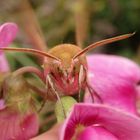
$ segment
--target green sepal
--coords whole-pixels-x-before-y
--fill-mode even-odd
[[[65,121],[65,119],[69,114],[73,105],[78,102],[73,98],[69,96],[64,96],[66,97],[61,97],[61,102],[59,101],[56,102],[55,107],[55,111],[56,117],[58,122],[62,122],[64,119]],[[62,105],[61,103],[62,101]]]

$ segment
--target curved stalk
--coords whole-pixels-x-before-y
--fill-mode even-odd
[[[38,69],[34,67],[30,66],[25,66],[27,67],[23,67],[13,72],[13,74],[14,76],[23,74],[29,72],[34,73],[45,83],[46,82],[45,79],[44,73],[42,72]]]

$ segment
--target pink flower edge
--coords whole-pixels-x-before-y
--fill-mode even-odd
[[[38,119],[37,114],[33,113],[27,113],[23,114],[18,112],[13,111],[10,109],[6,108],[0,111],[0,139],[3,140],[13,140],[11,139],[20,140],[28,140],[33,137],[37,135],[39,128],[39,123]]]
[[[91,94],[95,95],[94,92],[95,92],[99,95],[101,99],[103,104],[107,104],[113,106],[117,108],[124,109],[122,110],[128,111],[132,113],[137,114],[136,103],[136,98],[137,94],[136,85],[130,81],[113,75],[108,75],[103,72],[96,72],[92,71],[91,73],[90,70],[88,74],[94,74],[93,78],[91,75],[88,79],[88,82],[90,86],[93,90],[93,93]],[[91,100],[91,96],[87,90],[84,98],[84,102],[90,103],[94,102]],[[100,103],[98,98],[95,96],[94,100],[96,103]]]
[[[80,136],[76,136],[79,137],[75,139],[77,140],[118,140],[118,138],[111,133],[106,129],[101,126],[88,126],[90,127],[86,127],[79,135]]]
[[[130,81],[134,83],[138,83],[136,82],[140,81],[140,69],[139,65],[138,65],[133,61],[125,57],[114,55],[97,54],[93,54],[95,55],[91,55],[87,56],[88,68],[90,71],[97,72],[105,72],[103,73],[119,77]]]
[[[4,109],[5,107],[5,103],[3,99],[0,99],[0,111]]]
[[[98,54],[93,55],[87,56],[88,68],[88,82],[89,84],[93,89],[101,98],[103,103],[106,104],[128,111],[132,113],[137,114],[136,102],[138,94],[138,90],[136,89],[137,85],[140,80],[140,67],[134,62],[124,57],[112,55]],[[87,92],[85,95],[85,102],[91,102],[91,98],[89,93]],[[95,95],[95,97],[95,102],[98,103],[99,102]]]
[[[6,47],[15,39],[18,29],[17,25],[15,23],[11,23],[10,22],[6,23],[0,26],[0,47]]]
[[[62,130],[60,134],[60,140],[70,140],[74,134],[74,133],[76,126],[76,125],[81,124],[85,126],[86,127],[93,126],[97,124],[101,125],[102,126],[111,133],[115,136],[120,140],[138,140],[140,137],[140,118],[130,113],[123,111],[119,109],[104,105],[96,104],[87,104],[79,103],[74,106],[69,116],[64,123]]]
[[[14,23],[12,23],[8,22],[10,23],[6,23],[0,26],[0,47],[6,47],[15,39],[18,29],[17,25]],[[10,70],[9,65],[7,61],[3,52],[1,50],[0,52],[0,72],[9,72]]]
[[[0,53],[0,73],[3,72],[1,73],[5,72],[9,72],[10,70],[9,65],[4,54],[2,53]]]

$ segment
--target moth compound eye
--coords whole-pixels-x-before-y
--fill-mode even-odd
[[[60,72],[61,72],[61,71],[60,67],[57,67],[57,71]]]
[[[59,67],[61,66],[57,66],[56,69],[59,74],[62,74],[63,72],[61,68]]]
[[[76,67],[74,65],[73,69],[74,73],[76,71]]]

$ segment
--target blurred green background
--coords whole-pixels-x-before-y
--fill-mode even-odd
[[[138,0],[78,0],[29,0],[30,3],[37,17],[39,23],[43,32],[46,43],[50,48],[58,44],[65,43],[69,43],[76,44],[75,33],[75,26],[76,22],[80,21],[79,25],[82,27],[81,30],[86,30],[80,33],[85,35],[84,43],[84,47],[96,41],[115,36],[122,34],[129,33],[136,31],[136,34],[132,37],[128,39],[107,45],[107,47],[103,47],[95,49],[92,53],[101,53],[116,54],[125,56],[131,58],[135,60],[139,63],[140,61],[139,56],[140,58],[140,21],[139,17],[140,13],[140,1]],[[4,1],[0,1],[0,23],[11,21],[18,22],[15,20],[23,17],[20,14],[17,9],[21,1],[19,0],[6,0]],[[13,70],[17,65],[36,65],[34,61],[31,56],[29,58],[27,54],[14,55],[8,52],[8,57],[10,61]],[[14,42],[13,46],[22,47],[31,47],[30,38],[24,33],[24,29],[18,23],[20,31],[15,42]],[[80,13],[75,16],[79,9]]]

